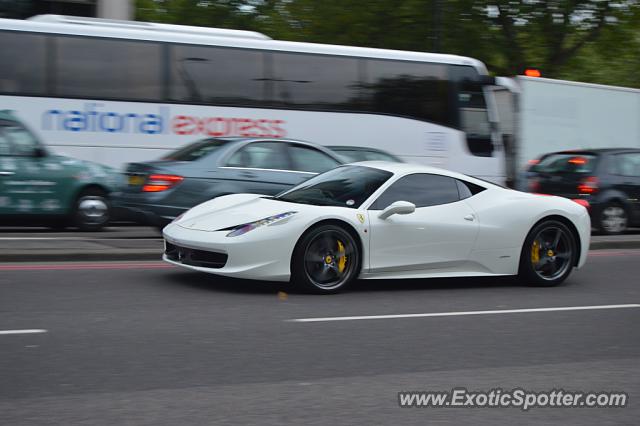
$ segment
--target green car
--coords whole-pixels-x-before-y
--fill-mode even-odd
[[[74,226],[81,230],[88,231],[98,231],[108,223],[110,216],[110,193],[120,185],[121,175],[114,169],[94,163],[51,154],[32,132],[30,131],[9,111],[0,111],[0,225],[21,224],[32,224],[59,227]]]

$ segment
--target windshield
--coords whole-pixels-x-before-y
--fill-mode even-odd
[[[331,170],[315,177],[294,188],[275,197],[277,200],[305,204],[357,208],[365,201],[385,182],[392,176],[391,172],[363,166],[343,166]]]
[[[228,141],[217,139],[207,139],[193,143],[166,155],[162,158],[163,160],[180,161],[194,161],[201,158],[226,144]]]
[[[594,169],[597,156],[590,154],[560,153],[558,154],[551,154],[541,159],[540,162],[531,167],[530,171],[544,173],[591,173]]]

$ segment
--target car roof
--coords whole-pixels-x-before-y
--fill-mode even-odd
[[[383,153],[388,154],[386,151],[379,149],[375,148],[358,146],[340,145],[328,145],[327,148],[337,151],[343,150],[358,151],[366,151]]]

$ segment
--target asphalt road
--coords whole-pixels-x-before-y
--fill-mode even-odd
[[[640,414],[640,308],[597,309],[454,315],[458,312],[631,304],[640,303],[639,250],[595,251],[585,267],[558,288],[529,288],[511,279],[468,279],[359,282],[351,292],[333,296],[282,294],[277,284],[223,280],[212,276],[188,272],[158,263],[0,264],[0,425],[152,425],[229,424],[247,425],[408,424],[482,424],[637,425]],[[457,386],[478,390],[522,388],[532,390],[626,391],[630,399],[626,408],[536,408],[525,412],[515,408],[398,408],[398,392],[408,390],[449,390]],[[452,316],[307,322],[295,322],[291,319],[450,312]],[[1,334],[3,330],[41,329],[47,332],[27,334]]]

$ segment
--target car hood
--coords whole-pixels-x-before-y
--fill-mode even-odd
[[[285,212],[296,211],[303,206],[272,199],[263,195],[249,194],[233,194],[235,195],[222,196],[199,205],[190,210],[176,222],[178,226],[188,229],[206,231],[215,231],[252,222]]]

